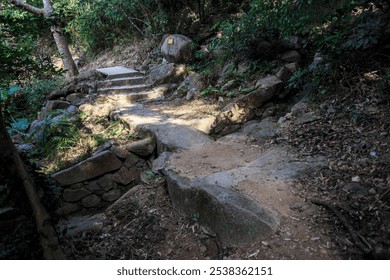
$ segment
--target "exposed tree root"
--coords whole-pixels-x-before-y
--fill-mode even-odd
[[[317,205],[326,207],[327,208],[332,211],[349,232],[355,244],[363,253],[368,254],[372,253],[373,248],[370,244],[362,235],[357,232],[347,220],[345,216],[338,210],[336,205],[333,205],[327,202],[314,199],[310,199],[310,202]]]

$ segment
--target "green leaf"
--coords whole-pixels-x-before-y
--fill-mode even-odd
[[[16,85],[15,85],[11,87],[10,87],[8,91],[8,95],[12,95],[18,91],[19,89],[20,91],[20,86]]]
[[[22,132],[26,131],[28,129],[29,125],[29,123],[27,119],[25,118],[19,118],[21,119],[16,119],[15,122],[11,123],[12,130],[13,129]]]

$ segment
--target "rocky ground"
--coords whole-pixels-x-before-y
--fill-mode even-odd
[[[73,105],[90,117],[85,128],[95,132],[93,117],[124,123],[130,128],[137,127],[141,131],[154,134],[157,141],[147,155],[141,156],[143,164],[140,178],[125,184],[118,181],[123,196],[107,208],[71,213],[63,217],[54,216],[63,249],[68,259],[386,259],[390,257],[390,209],[388,204],[390,181],[389,119],[388,115],[390,104],[387,82],[373,80],[371,75],[365,75],[363,80],[356,80],[355,86],[348,84],[343,94],[331,93],[315,97],[301,93],[286,98],[281,90],[282,81],[275,76],[257,81],[259,89],[237,98],[222,98],[212,95],[205,97],[184,96],[165,85],[151,88],[141,76],[145,91],[128,94],[101,92],[93,97],[84,92],[82,103]],[[218,235],[207,224],[208,220],[186,207],[188,203],[172,196],[172,192],[177,191],[191,200],[193,193],[185,191],[187,185],[216,198],[210,202],[213,207],[223,206],[214,185],[214,179],[216,184],[232,190],[237,201],[249,196],[251,204],[267,209],[266,234],[249,245],[244,239],[249,236],[242,232],[235,236]],[[0,222],[5,225],[24,216],[19,214],[9,218],[13,211],[2,209]],[[160,168],[155,168],[154,160],[165,151],[174,151]],[[151,69],[158,73],[162,68],[169,73],[181,72],[170,63]],[[234,226],[242,223],[220,210],[220,216]],[[125,145],[126,138],[113,138],[109,147]],[[2,236],[2,251],[7,253],[10,234]],[[22,225],[32,228],[29,222],[13,223],[12,233]],[[116,156],[126,165],[127,154],[122,157],[119,152]],[[15,258],[23,256],[23,246],[18,249]],[[200,133],[192,128],[211,134],[215,139]],[[220,189],[221,193],[230,195],[230,190]],[[40,258],[38,253],[24,258]],[[244,202],[238,210],[247,209]],[[197,203],[189,203],[196,211]],[[245,123],[237,126],[234,121]],[[115,91],[106,87],[104,91]],[[171,173],[179,174],[176,179]]]
[[[315,154],[325,155],[328,159],[326,166],[317,173],[304,176],[290,188],[292,195],[288,204],[284,206],[289,215],[283,217],[282,225],[276,233],[261,242],[251,246],[237,247],[223,245],[209,229],[199,225],[195,217],[186,217],[172,209],[164,178],[157,175],[149,184],[143,184],[134,188],[129,196],[122,199],[102,214],[96,217],[97,221],[90,231],[64,235],[64,247],[69,257],[73,258],[148,259],[336,259],[387,258],[389,252],[388,235],[388,207],[385,202],[388,194],[388,164],[386,156],[388,152],[386,141],[378,141],[377,137],[370,137],[375,132],[385,138],[388,121],[383,113],[388,104],[384,101],[375,113],[377,125],[372,126],[368,118],[358,125],[361,131],[366,131],[365,136],[352,133],[357,129],[352,115],[339,111],[332,111],[325,104],[322,110],[313,110],[315,103],[301,102],[287,115],[284,124],[288,133],[282,137],[271,137],[262,143],[262,150],[274,144],[287,145],[303,157]],[[199,101],[179,103],[177,113],[181,112],[199,114]],[[204,102],[202,114],[213,111],[215,105],[208,106]],[[348,158],[341,155],[340,146],[351,151]],[[325,131],[329,127],[344,127],[339,130],[332,130],[333,134]],[[351,144],[367,147],[355,152]],[[326,104],[332,107],[334,103],[332,99],[328,99]],[[161,104],[156,104],[150,108],[161,108]],[[347,127],[352,131],[349,135],[345,133]],[[333,113],[330,122],[329,111]],[[332,138],[326,140],[329,133]],[[339,164],[336,160],[342,161],[343,165]],[[338,171],[341,165],[343,172]]]

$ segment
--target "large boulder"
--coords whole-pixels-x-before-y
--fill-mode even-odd
[[[161,48],[161,52],[163,56],[168,62],[175,63],[187,63],[191,61],[193,54],[192,43],[193,41],[189,38],[183,35],[175,34],[166,37],[163,44]]]
[[[245,95],[244,95],[234,102],[227,105],[217,117],[212,125],[211,132],[213,134],[220,134],[225,135],[233,132],[240,128],[239,124],[243,124],[253,118],[255,115],[254,109],[261,107],[272,98],[278,95],[282,88],[283,82],[273,75],[257,80],[257,89]]]
[[[176,67],[174,63],[170,63],[166,64],[154,65],[150,67],[150,71],[149,75],[151,83],[152,83],[156,85],[167,83],[174,83],[182,79],[183,74],[184,75],[185,71],[185,67],[183,66],[177,66]]]
[[[186,99],[190,100],[195,96],[199,95],[202,89],[203,90],[204,89],[206,85],[204,80],[201,75],[200,75],[196,73],[192,72],[187,77],[179,86],[175,93],[176,94],[181,95],[185,95]]]
[[[40,119],[44,119],[45,117],[49,116],[52,111],[60,109],[64,110],[68,108],[71,104],[70,102],[59,100],[49,100],[48,102],[47,100],[45,107],[43,107],[40,113]]]

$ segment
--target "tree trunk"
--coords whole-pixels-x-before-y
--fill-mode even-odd
[[[69,74],[72,77],[76,76],[79,73],[76,66],[70,51],[66,38],[63,33],[62,28],[58,25],[54,25],[50,28],[53,35],[57,48],[59,52],[65,69]],[[44,8],[43,9],[35,7],[23,1],[17,0],[6,0],[11,4],[19,8],[34,14],[50,19],[53,15],[53,9],[52,5],[51,0],[42,0]]]
[[[56,230],[50,220],[50,217],[46,210],[42,204],[38,189],[33,180],[28,172],[26,167],[15,148],[11,139],[6,130],[1,105],[0,103],[0,150],[2,151],[0,155],[0,163],[8,170],[17,174],[20,178],[32,209],[36,224],[37,232],[39,233],[40,241],[45,259],[65,259],[65,257],[61,250]]]
[[[69,71],[70,76],[73,77],[78,75],[78,70],[70,52],[67,40],[62,31],[62,28],[58,26],[51,26],[51,28],[50,28],[58,50],[60,54],[64,67],[65,70]]]

